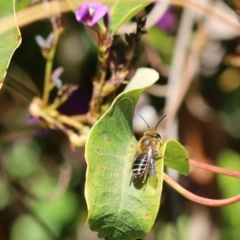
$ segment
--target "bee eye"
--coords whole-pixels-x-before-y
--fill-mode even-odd
[[[158,133],[156,133],[152,136],[156,139],[161,139],[161,135]]]

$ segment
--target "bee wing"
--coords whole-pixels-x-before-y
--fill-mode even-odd
[[[152,185],[155,189],[157,186],[157,182],[158,184],[157,178],[157,174],[156,167],[155,158],[154,151],[152,147],[153,146],[149,146],[150,149],[148,153],[149,168],[148,166],[149,179],[152,179],[152,184],[154,185]]]
[[[131,168],[131,170],[135,162],[136,158],[138,154],[138,152],[136,152],[132,162]]]
[[[147,156],[148,167],[148,171],[150,175],[156,175],[156,170],[155,159],[153,147],[150,144]]]
[[[153,156],[150,161],[149,173],[150,175],[154,175],[155,176],[157,174],[155,161],[154,156]]]

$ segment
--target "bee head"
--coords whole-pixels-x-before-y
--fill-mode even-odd
[[[160,134],[156,132],[156,133],[153,134],[152,137],[157,140],[161,140],[161,135]]]
[[[161,135],[154,130],[152,129],[149,130],[144,133],[144,137],[145,136],[153,138],[158,141],[161,140]]]

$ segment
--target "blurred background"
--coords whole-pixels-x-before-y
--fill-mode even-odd
[[[157,70],[161,76],[158,82],[142,95],[137,106],[132,128],[139,138],[146,129],[144,122],[137,115],[141,114],[150,126],[154,126],[165,111],[168,116],[160,131],[164,139],[173,138],[179,140],[186,148],[191,159],[238,171],[240,171],[240,43],[239,2],[232,0],[214,0],[194,1],[181,3],[173,0],[149,5],[141,14],[148,14],[147,34],[142,37],[141,49],[135,59],[133,69],[140,67],[151,67]],[[0,240],[52,240],[59,239],[98,240],[97,235],[85,226],[87,211],[84,196],[84,186],[86,165],[84,157],[84,147],[77,148],[73,152],[66,137],[58,131],[38,129],[24,131],[24,127],[36,122],[28,113],[29,101],[23,96],[11,88],[7,83],[12,78],[6,77],[6,83],[0,93],[0,138],[1,142],[0,169]],[[159,214],[153,229],[145,239],[150,240],[238,240],[240,235],[239,219],[240,203],[220,208],[205,207],[185,199],[168,186],[164,185]],[[58,111],[70,116],[87,112],[92,91],[91,80],[95,72],[97,60],[97,50],[92,31],[76,22],[74,14],[70,10],[61,16],[63,25],[65,29],[60,38],[54,63],[55,67],[62,66],[64,70],[61,79],[63,83],[77,84],[79,87]],[[45,67],[45,61],[35,40],[36,34],[46,38],[52,30],[50,21],[46,18],[21,27],[22,43],[13,56],[8,72],[13,77],[21,82],[38,95],[42,92]],[[191,167],[189,177],[183,177],[168,168],[166,172],[188,190],[200,196],[217,199],[230,197],[240,193],[240,180],[218,175]],[[134,27],[134,18],[132,23],[128,23],[119,29],[119,34],[131,31]],[[121,38],[115,49],[121,51]]]

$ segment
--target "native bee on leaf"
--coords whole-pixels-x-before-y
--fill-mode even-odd
[[[148,175],[156,175],[156,166],[155,162],[157,155],[162,155],[159,151],[161,139],[161,134],[156,131],[159,124],[166,116],[165,114],[161,119],[160,119],[156,125],[155,129],[151,129],[143,117],[139,115],[143,120],[146,124],[149,130],[145,132],[143,136],[139,141],[137,147],[137,153],[133,162],[132,167],[132,177],[138,181],[139,183],[142,178],[142,183],[144,184],[146,180]]]

